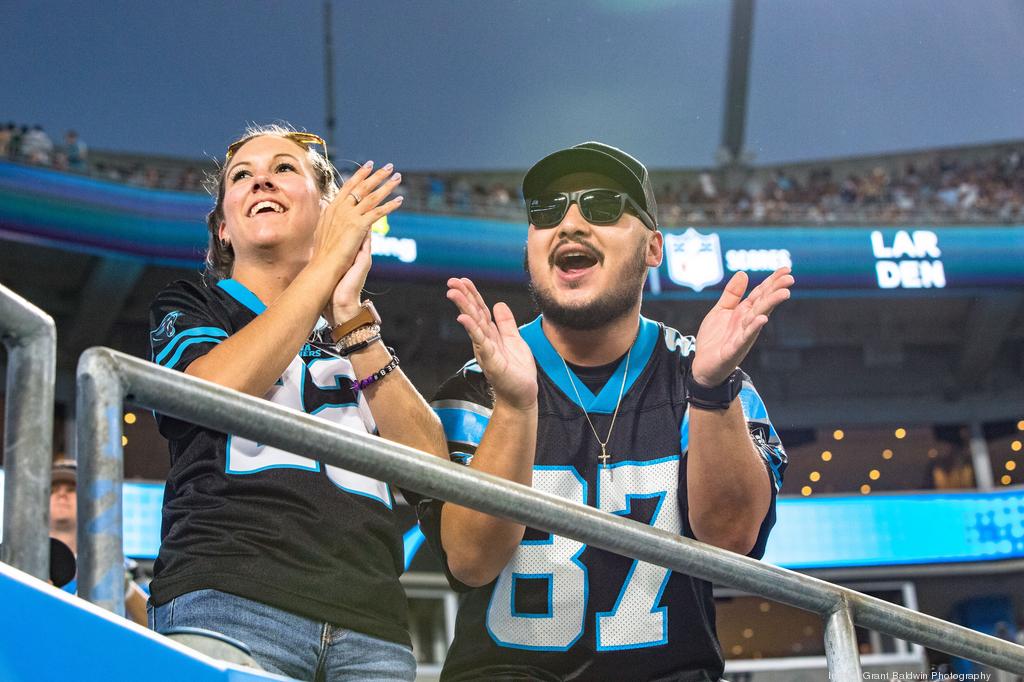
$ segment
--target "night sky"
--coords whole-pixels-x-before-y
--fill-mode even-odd
[[[720,139],[730,4],[722,0],[490,0],[333,2],[338,157],[392,160],[402,169],[522,169],[550,150],[593,138],[624,147],[654,167],[713,166]],[[286,120],[315,132],[325,130],[322,1],[314,0],[70,2],[5,0],[0,3],[0,121],[43,125],[55,138],[72,126],[91,147],[187,157],[217,156],[248,121]],[[1017,0],[851,0],[774,0],[756,5],[746,145],[756,164],[825,158],[1024,138],[1024,2]]]

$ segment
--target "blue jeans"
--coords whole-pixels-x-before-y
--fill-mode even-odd
[[[160,632],[176,627],[195,627],[215,631],[244,643],[250,647],[252,656],[265,670],[301,680],[333,682],[376,682],[413,681],[416,673],[416,662],[411,649],[406,646],[329,624],[308,619],[258,602],[212,589],[204,589],[184,594],[160,606],[149,606],[149,622],[151,629]]]

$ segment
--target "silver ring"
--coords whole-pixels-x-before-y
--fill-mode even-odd
[[[361,200],[355,192],[350,192],[349,196],[351,196],[355,201],[357,205]]]

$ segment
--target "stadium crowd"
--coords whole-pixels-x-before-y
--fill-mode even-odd
[[[906,163],[900,172],[890,172],[880,164],[866,173],[839,174],[826,164],[808,171],[802,176],[784,169],[767,169],[762,173],[752,173],[733,190],[725,187],[718,172],[702,171],[692,177],[659,183],[657,198],[665,225],[706,224],[840,223],[844,221],[898,223],[925,221],[981,223],[1009,223],[1024,220],[1024,146],[1019,146],[982,160],[963,159],[951,154],[936,154],[927,164]],[[520,210],[508,187],[499,183],[487,185],[467,176],[458,176],[446,181],[434,177],[420,187],[421,208],[459,213],[488,211],[501,216],[507,209]]]
[[[20,125],[11,122],[0,125],[0,160],[7,160],[89,175],[98,178],[153,189],[166,189],[195,192],[202,191],[206,169],[184,163],[173,164],[174,168],[162,168],[152,163],[136,162],[112,163],[106,160],[91,158],[87,147],[73,128],[65,133],[62,142],[56,144],[41,125]]]
[[[976,158],[942,150],[907,162],[878,163],[865,171],[839,169],[833,165],[747,169],[738,174],[716,170],[692,171],[653,172],[662,222],[668,226],[695,224],[737,225],[748,224],[827,224],[877,222],[897,224],[914,222],[1011,223],[1024,221],[1024,144],[1015,144]],[[40,125],[18,125],[12,122],[0,126],[0,159],[56,168],[141,187],[195,192],[202,190],[205,177],[214,169],[210,163],[184,160],[147,161],[144,157],[108,154],[90,156],[86,146],[73,129],[66,132],[61,143],[55,143]],[[513,218],[521,216],[521,202],[515,181],[494,173],[406,173],[402,189],[408,210]]]

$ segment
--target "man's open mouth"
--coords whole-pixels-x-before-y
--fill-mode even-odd
[[[556,253],[551,264],[566,273],[585,270],[598,264],[601,259],[592,250],[582,247],[565,248]]]

